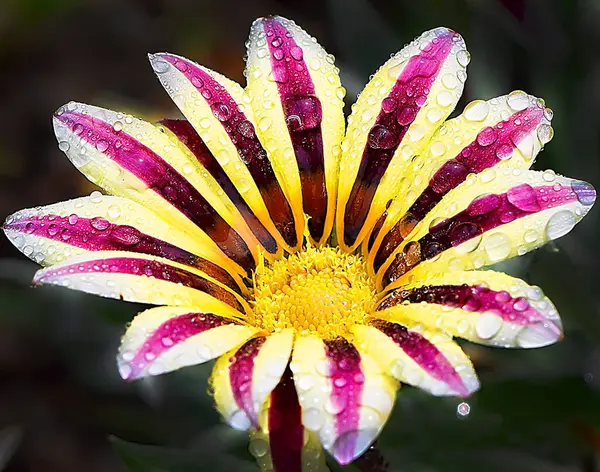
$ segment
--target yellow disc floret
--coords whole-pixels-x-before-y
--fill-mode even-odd
[[[375,283],[368,275],[365,262],[362,256],[345,253],[337,248],[326,247],[317,249],[309,246],[306,250],[278,260],[267,265],[263,264],[259,265],[254,274],[253,324],[268,331],[286,328],[293,328],[300,332],[310,332],[317,333],[325,338],[333,338],[348,333],[350,327],[354,324],[363,322],[374,307],[375,299]]]

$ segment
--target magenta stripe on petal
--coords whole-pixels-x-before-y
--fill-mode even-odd
[[[220,121],[232,142],[236,146],[239,155],[256,184],[275,225],[287,244],[294,247],[298,242],[291,208],[278,182],[266,153],[256,135],[254,126],[246,117],[230,94],[207,72],[195,64],[180,57],[165,54],[161,56],[176,67],[192,84],[211,108],[215,117]],[[202,163],[206,165],[207,155],[203,149],[198,153],[197,141],[190,147]],[[182,129],[177,130],[168,126],[177,135]],[[212,171],[207,167],[210,173],[221,182]],[[185,136],[191,136],[188,129]],[[236,194],[227,192],[230,197]],[[218,164],[219,171],[223,172]]]
[[[449,31],[430,42],[420,54],[411,57],[396,82],[388,96],[383,100],[381,110],[369,134],[355,182],[346,205],[344,225],[344,240],[349,247],[353,245],[365,222],[378,186],[392,159],[394,154],[420,109],[426,102],[429,91],[452,47],[456,33]]]
[[[407,234],[406,229],[412,223],[410,229],[425,217],[442,198],[446,194],[463,182],[470,173],[477,173],[494,166],[502,160],[510,158],[517,145],[539,125],[544,115],[544,109],[537,104],[516,113],[492,127],[487,127],[479,133],[472,143],[467,146],[454,158],[446,162],[442,166],[431,179],[428,186],[421,194],[409,209],[406,214],[386,235],[383,239],[374,261],[375,271],[379,269]]]
[[[346,464],[353,460],[355,453],[357,436],[359,429],[359,410],[365,378],[360,365],[361,361],[360,355],[354,346],[342,337],[333,340],[325,341],[326,355],[330,363],[330,377],[332,388],[330,401],[332,410],[335,415],[335,427],[338,438],[334,446],[334,453],[340,464]]]
[[[405,303],[432,303],[479,313],[491,312],[501,317],[504,321],[523,326],[535,324],[542,322],[548,322],[557,336],[561,336],[561,328],[531,306],[525,297],[513,297],[506,291],[496,291],[483,286],[472,286],[464,284],[462,285],[447,285],[433,286],[429,285],[405,290],[396,290],[379,305],[378,311]]]
[[[253,376],[254,361],[267,337],[256,337],[248,341],[238,349],[230,359],[229,374],[230,380],[230,384],[234,398],[237,404],[248,416],[255,427],[258,427],[258,413],[255,409],[252,396]]]
[[[50,267],[44,270],[34,279],[34,283],[50,283],[56,279],[84,274],[104,273],[136,275],[142,277],[149,277],[195,289],[206,293],[228,304],[239,311],[244,312],[243,307],[234,295],[217,284],[189,271],[159,261],[130,257],[113,257],[102,259],[79,262],[68,265]]]
[[[268,252],[273,254],[277,252],[277,242],[254,214],[230,179],[190,123],[185,120],[169,119],[161,121],[161,124],[173,132],[194,154],[198,160],[217,182],[239,211],[246,223],[258,240]]]
[[[586,196],[591,186],[576,181],[575,185],[567,186],[559,184],[533,187],[528,184],[522,184],[512,188],[503,194],[491,194],[480,197],[473,201],[467,209],[453,216],[430,228],[429,232],[418,241],[414,241],[406,245],[403,252],[398,254],[385,273],[384,280],[385,285],[394,281],[420,262],[434,257],[446,250],[478,236],[492,229],[530,215],[537,212],[567,204],[579,200],[579,194]],[[578,195],[578,184],[587,186],[581,188]]]
[[[390,338],[412,359],[433,378],[448,385],[452,391],[461,396],[469,396],[469,390],[458,373],[447,358],[440,352],[436,346],[420,334],[414,331],[410,331],[402,325],[381,320],[372,320],[370,325],[381,331]]]
[[[215,314],[207,313],[196,313],[198,312],[180,315],[164,322],[151,334],[135,354],[130,363],[131,369],[128,373],[126,380],[135,379],[155,360],[174,346],[185,341],[193,336],[200,334],[204,332],[224,325],[239,324],[236,320],[224,318]]]
[[[192,221],[206,233],[225,254],[245,269],[252,269],[255,265],[251,252],[242,238],[214,209],[204,198],[193,185],[157,154],[127,133],[115,130],[113,126],[97,118],[81,113],[64,111],[54,116],[83,140],[95,146],[98,150],[134,175]]]
[[[215,264],[169,243],[146,234],[131,226],[114,224],[101,217],[91,218],[80,217],[75,214],[65,217],[50,214],[42,216],[26,216],[5,224],[5,229],[41,237],[56,241],[90,251],[124,251],[136,253],[142,253],[169,259],[176,262],[194,267],[202,271],[241,294],[240,288],[228,272]]]
[[[262,20],[270,55],[273,78],[276,82],[288,130],[294,150],[300,174],[304,211],[309,216],[308,225],[311,236],[316,240],[320,240],[323,234],[327,210],[327,196],[321,123],[323,118],[321,102],[315,94],[315,88],[303,57],[303,52],[290,33],[277,18],[270,17]]]
[[[302,451],[304,443],[304,429],[302,425],[301,410],[291,370],[288,366],[276,388],[271,392],[268,414],[268,430],[271,456],[274,472],[302,472]]]

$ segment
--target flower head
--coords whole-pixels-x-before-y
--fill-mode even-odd
[[[139,314],[125,332],[117,361],[122,377],[131,380],[217,359],[210,382],[219,411],[232,427],[251,430],[251,451],[265,470],[319,470],[325,467],[321,445],[343,464],[353,461],[375,440],[389,416],[401,381],[437,395],[467,396],[480,387],[472,364],[452,337],[494,346],[535,348],[556,342],[563,334],[557,311],[540,289],[510,276],[483,268],[534,249],[569,232],[594,204],[595,190],[588,184],[546,172],[528,170],[540,150],[552,138],[551,113],[542,100],[518,91],[486,101],[473,101],[460,116],[446,121],[462,94],[469,56],[461,36],[445,27],[426,32],[385,63],[374,75],[354,105],[345,130],[344,94],[333,58],[295,23],[276,16],[255,21],[248,41],[247,88],[184,58],[164,53],[149,56],[153,70],[186,119],[167,119],[155,125],[125,114],[78,103],[69,103],[55,112],[54,125],[60,148],[90,180],[108,192],[15,213],[4,224],[5,235],[25,254],[45,266],[33,280],[125,300],[158,305]]]

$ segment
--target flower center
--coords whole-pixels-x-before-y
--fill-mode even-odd
[[[373,310],[375,302],[375,282],[367,273],[364,257],[345,253],[339,249],[327,247],[319,249],[310,247],[303,251],[280,259],[268,265],[259,265],[254,274],[253,322],[257,326],[268,331],[287,328],[293,328],[301,332],[312,332],[326,338],[334,338],[348,333],[349,327],[354,324],[363,322],[369,313]]]

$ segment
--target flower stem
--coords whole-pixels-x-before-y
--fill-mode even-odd
[[[355,460],[354,465],[362,472],[389,472],[389,466],[376,442],[361,456]]]

